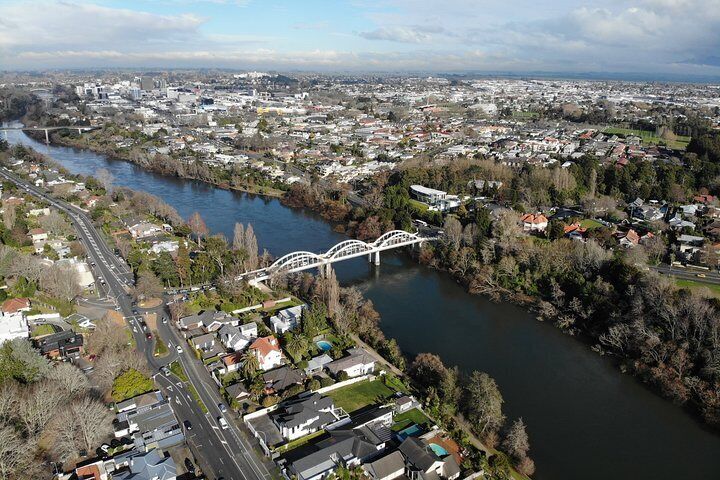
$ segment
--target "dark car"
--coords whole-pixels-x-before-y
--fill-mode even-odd
[[[193,463],[189,458],[185,458],[184,463],[186,468],[189,472],[194,473],[195,471],[195,467]]]
[[[146,337],[148,340],[152,339],[152,333],[148,332],[146,335]]]
[[[184,427],[188,430],[192,430],[192,425],[189,420],[184,420],[183,423]]]

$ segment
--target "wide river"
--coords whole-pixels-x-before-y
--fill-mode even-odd
[[[373,267],[360,258],[335,265],[342,285],[356,284],[374,303],[382,318],[382,328],[411,357],[420,352],[437,352],[447,365],[458,365],[462,371],[485,370],[497,380],[505,401],[504,408],[509,420],[522,416],[528,427],[537,480],[574,479],[580,480],[637,479],[671,480],[686,479],[720,479],[720,436],[709,431],[685,411],[660,398],[630,376],[621,374],[611,360],[597,355],[584,344],[535,319],[523,309],[507,303],[493,303],[484,298],[469,295],[447,275],[416,264],[403,253],[383,254],[381,266]],[[346,237],[332,231],[331,225],[310,212],[284,207],[279,201],[215,188],[206,184],[152,174],[130,163],[118,161],[87,151],[43,145],[16,131],[5,134],[10,143],[22,143],[50,156],[73,173],[90,174],[103,167],[113,174],[115,184],[152,193],[176,208],[185,219],[198,210],[211,230],[232,238],[234,222],[252,223],[260,245],[276,256],[295,250],[323,251]]]

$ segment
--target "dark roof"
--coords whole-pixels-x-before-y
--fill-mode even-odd
[[[286,366],[285,366],[268,371],[263,374],[263,379],[266,385],[279,393],[293,385],[301,384],[305,381],[306,377],[305,373],[299,370]]]
[[[414,437],[407,437],[399,447],[399,449],[411,464],[420,471],[427,471],[435,462],[442,461],[431,449],[420,440]]]
[[[71,330],[66,330],[52,334],[51,334],[35,340],[35,344],[40,350],[42,354],[46,354],[55,350],[59,350],[62,352],[66,350],[79,348],[83,346],[83,336]]]
[[[331,397],[323,397],[319,394],[315,393],[307,397],[301,398],[284,403],[274,415],[276,422],[289,428],[303,424],[309,420],[319,416],[319,424],[326,424],[336,419],[328,410],[334,408],[334,403]]]

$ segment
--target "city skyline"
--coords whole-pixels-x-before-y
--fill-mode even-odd
[[[222,68],[333,72],[541,72],[644,75],[659,77],[720,77],[720,57],[715,53],[720,47],[720,0],[642,0],[628,4],[624,2],[531,2],[523,0],[505,4],[459,0],[416,0],[325,2],[189,1],[167,0],[144,2],[101,1],[97,2],[0,2],[4,16],[0,23],[0,68],[7,70],[37,70],[59,68]]]

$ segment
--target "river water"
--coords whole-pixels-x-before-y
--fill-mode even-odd
[[[462,371],[485,370],[497,380],[505,401],[504,408],[509,420],[522,416],[528,426],[532,456],[537,466],[536,479],[652,479],[656,480],[699,479],[720,479],[720,436],[707,430],[691,415],[654,394],[630,376],[621,374],[609,359],[598,356],[584,344],[539,321],[523,309],[507,303],[493,303],[484,298],[469,295],[448,276],[417,264],[401,253],[383,254],[381,266],[373,267],[361,258],[337,264],[338,277],[343,285],[355,284],[373,301],[382,318],[382,328],[411,357],[420,352],[437,352],[447,365],[458,365]],[[153,193],[174,207],[185,219],[198,210],[213,233],[221,232],[231,239],[234,222],[252,223],[260,245],[276,256],[296,250],[322,252],[346,237],[332,231],[331,225],[313,213],[285,207],[277,200],[219,189],[203,183],[156,175],[127,162],[112,160],[88,151],[44,145],[17,131],[5,134],[10,143],[22,143],[50,156],[73,173],[90,174],[103,167],[113,174],[115,184]]]

